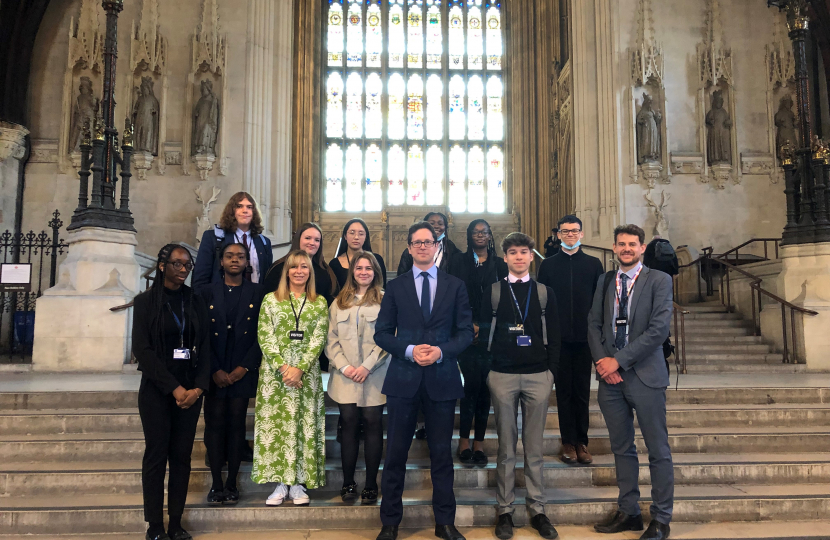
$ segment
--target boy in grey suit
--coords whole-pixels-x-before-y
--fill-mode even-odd
[[[674,480],[673,467],[666,422],[666,389],[670,380],[661,344],[668,338],[673,306],[671,277],[661,272],[653,271],[642,265],[641,259],[646,247],[644,230],[635,225],[623,225],[614,230],[614,251],[621,265],[606,288],[607,273],[599,279],[588,321],[588,339],[599,380],[598,401],[609,431],[611,448],[615,458],[617,482],[619,488],[618,509],[606,521],[595,526],[596,532],[605,533],[644,529],[639,507],[638,460],[635,444],[634,410],[648,450],[653,502],[650,508],[652,521],[640,540],[663,540],[669,537],[673,505]]]

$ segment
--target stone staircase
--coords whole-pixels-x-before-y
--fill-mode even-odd
[[[783,354],[773,352],[768,344],[759,336],[754,335],[753,323],[744,319],[740,313],[731,313],[718,301],[711,301],[684,306],[684,310],[691,312],[685,316],[687,373],[728,372],[796,373],[805,371],[806,366],[802,364],[783,364]]]
[[[737,538],[734,522],[768,523],[775,531],[790,530],[780,522],[801,521],[789,533],[774,538],[828,538],[827,522],[811,521],[830,518],[830,388],[744,388],[738,384],[728,388],[668,390],[668,420],[676,474],[675,525],[686,539]],[[88,537],[141,539],[144,528],[140,483],[143,440],[134,391],[99,392],[0,393],[0,536],[30,534],[50,538],[73,534]],[[203,461],[202,424],[197,435],[185,525],[194,531],[338,529],[368,530],[373,536],[379,524],[378,507],[342,504],[338,491],[342,483],[338,445],[334,439],[338,411],[330,402],[327,417],[327,488],[311,492],[312,506],[266,508],[263,503],[273,486],[254,485],[250,480],[250,464],[244,464],[240,475],[241,503],[235,507],[209,507],[203,502],[211,479]],[[591,525],[615,508],[616,493],[613,457],[594,391],[592,398],[590,447],[596,458],[593,466],[566,466],[556,459],[560,444],[553,396],[545,436],[548,513],[556,524],[576,526],[587,535]],[[484,447],[492,462],[483,468],[455,465],[455,484],[458,502],[457,525],[488,529],[475,538],[489,538],[495,515],[495,434],[490,430]],[[430,478],[426,442],[414,440],[404,495],[406,507],[403,527],[426,528],[432,523]],[[641,454],[641,482],[649,483],[647,456]],[[519,492],[517,523],[527,521]],[[647,513],[649,488],[643,487],[643,510]],[[517,481],[523,486],[524,477],[520,470]],[[359,472],[357,482],[362,488],[363,476]],[[754,538],[772,538],[759,532]],[[637,449],[645,451],[641,438]]]

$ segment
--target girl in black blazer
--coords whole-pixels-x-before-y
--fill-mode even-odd
[[[256,396],[259,369],[262,355],[257,339],[257,320],[264,293],[264,287],[243,278],[248,263],[249,249],[242,243],[231,243],[222,248],[219,261],[224,280],[212,284],[204,293],[210,318],[211,368],[212,379],[205,403],[205,440],[212,476],[212,486],[207,496],[207,502],[212,505],[236,505],[239,500],[237,477],[241,462],[246,430],[246,421],[249,399]],[[222,469],[225,462],[229,465],[227,479],[223,484]]]
[[[340,288],[344,287],[346,283],[350,264],[357,254],[363,251],[372,253],[380,266],[384,289],[387,283],[387,272],[383,258],[372,250],[369,230],[367,225],[361,218],[355,218],[348,221],[344,226],[335,256],[328,264],[336,276]]]
[[[190,540],[191,536],[182,528],[181,521],[186,499],[191,468],[191,454],[202,403],[202,393],[208,389],[210,377],[210,342],[208,336],[208,316],[204,301],[183,283],[194,266],[189,251],[176,244],[167,244],[158,254],[157,267],[152,287],[135,298],[132,337],[132,348],[142,375],[138,398],[138,406],[146,443],[142,466],[142,480],[145,519],[149,524],[146,540]],[[168,503],[169,525],[166,533],[163,522],[163,511],[165,471],[168,465],[170,472],[168,484]]]

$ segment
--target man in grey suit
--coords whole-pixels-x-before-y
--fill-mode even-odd
[[[646,248],[644,231],[636,225],[625,225],[615,228],[613,249],[620,263],[619,271],[607,273],[599,279],[588,321],[588,340],[599,380],[598,401],[609,431],[611,448],[615,458],[617,483],[619,488],[618,509],[605,521],[595,526],[596,532],[607,533],[644,529],[640,512],[638,478],[639,464],[635,445],[634,410],[648,451],[652,489],[651,522],[640,540],[663,540],[669,537],[673,506],[674,481],[672,460],[666,421],[666,389],[670,382],[662,345],[668,336],[673,307],[671,278],[665,273],[650,270],[642,264],[641,259]]]

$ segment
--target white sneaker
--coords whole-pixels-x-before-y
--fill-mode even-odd
[[[289,496],[293,500],[294,504],[300,506],[309,505],[310,499],[307,494],[305,487],[299,484],[290,486]]]
[[[270,496],[266,499],[266,505],[271,506],[278,506],[282,504],[288,495],[289,490],[287,486],[282,483],[278,483],[275,489]]]

